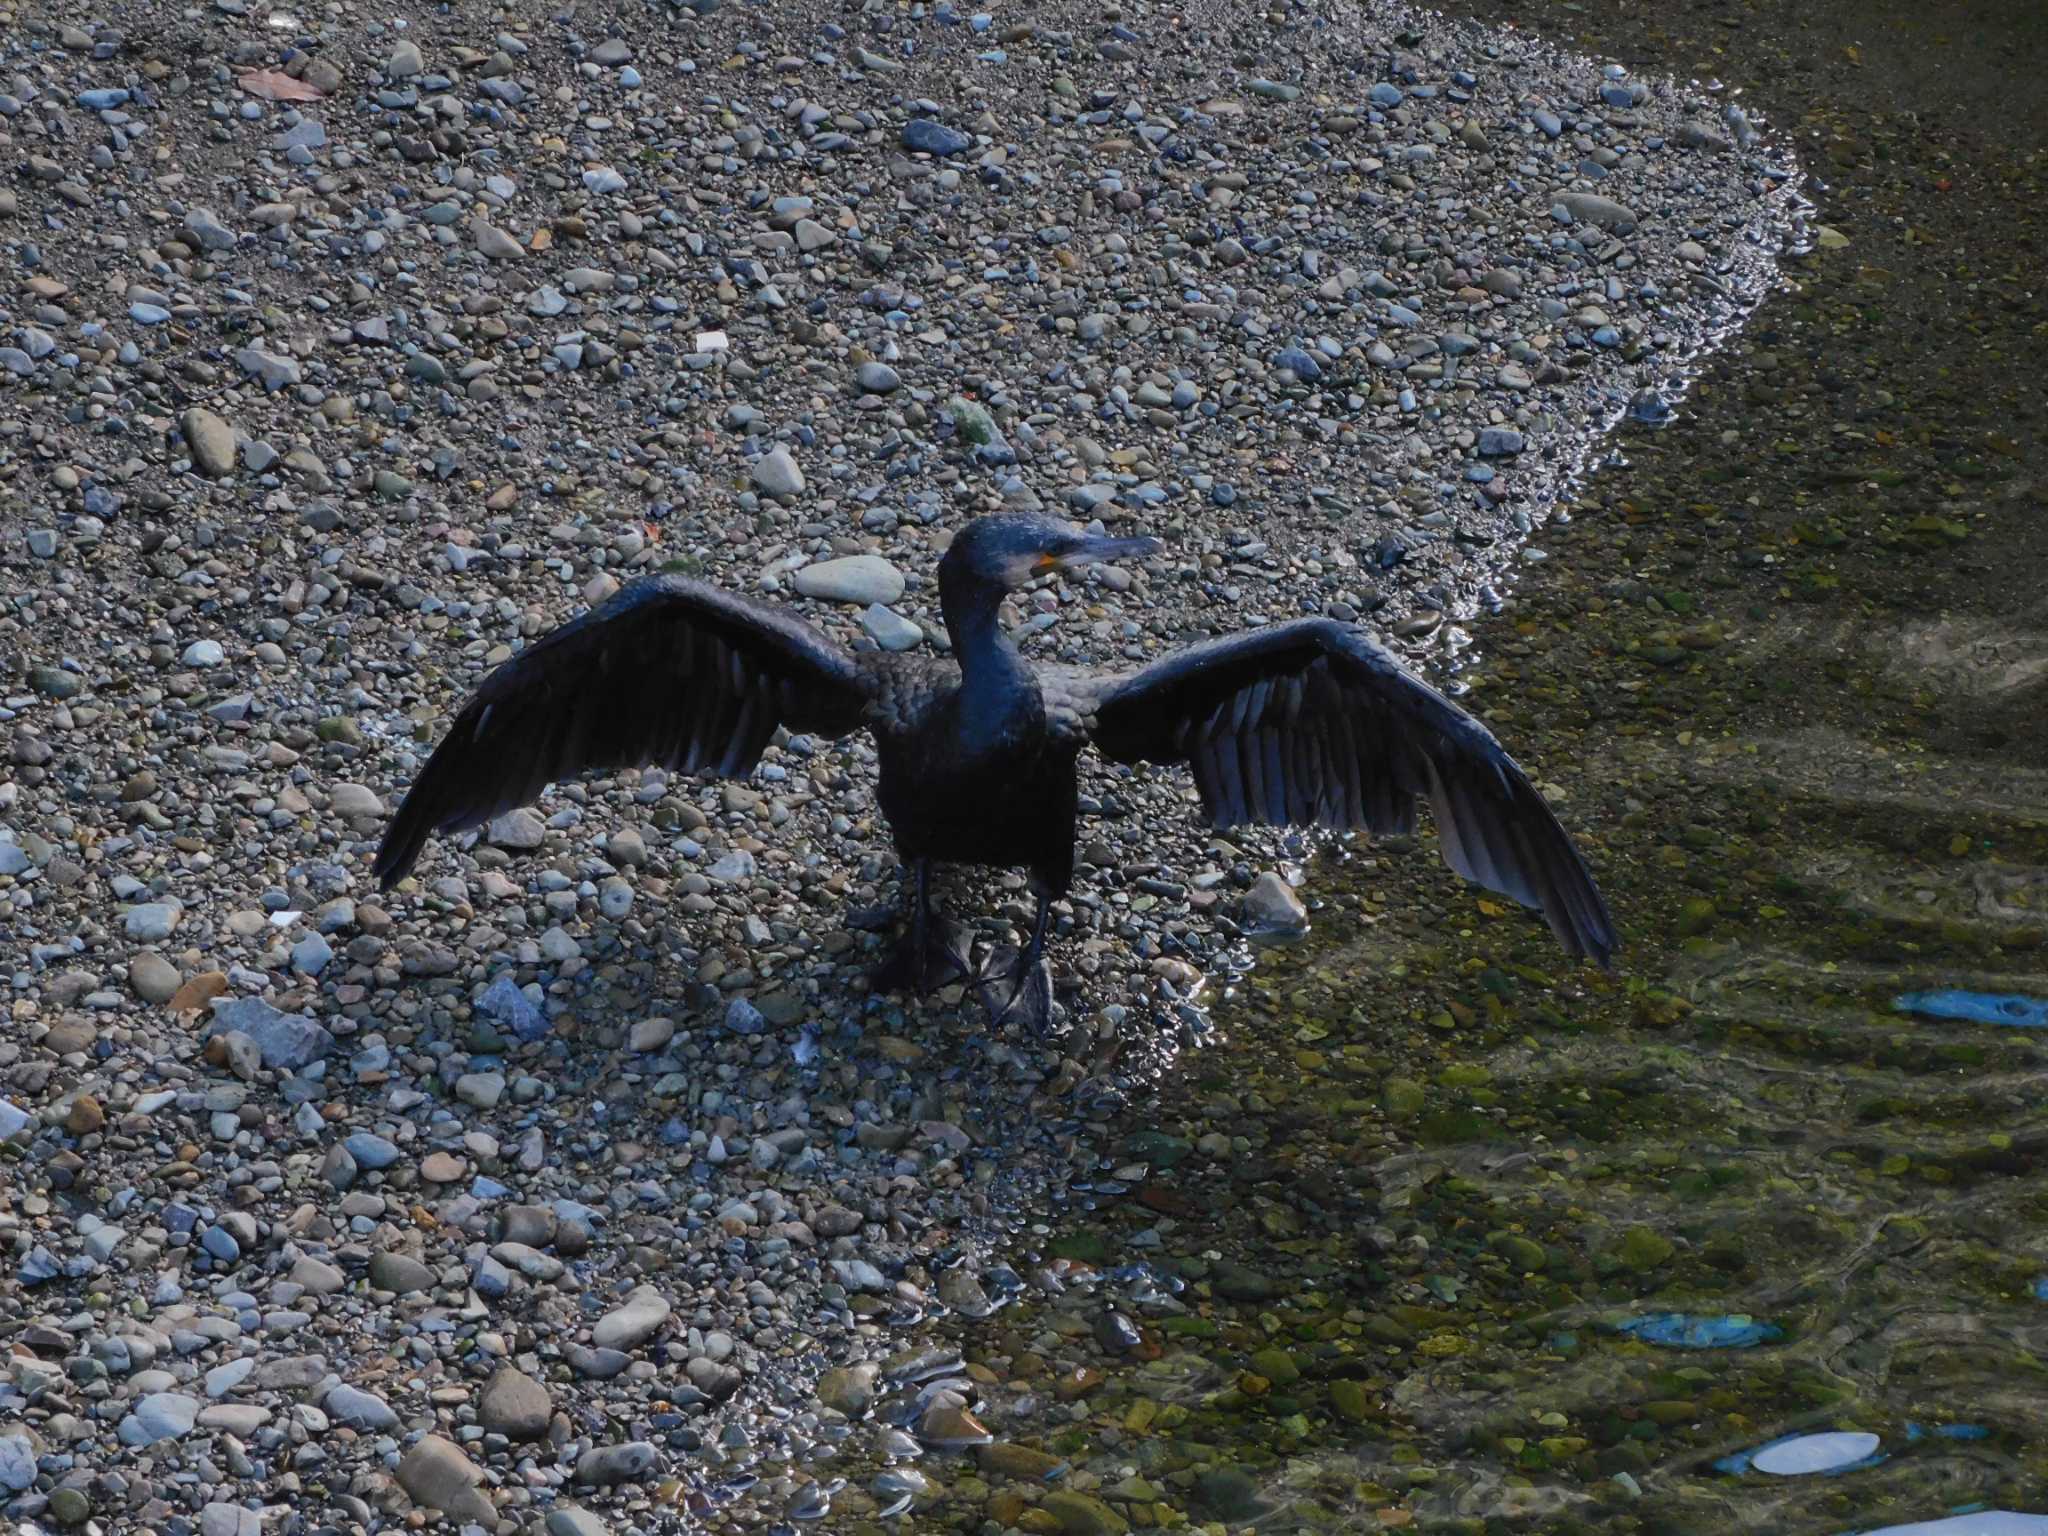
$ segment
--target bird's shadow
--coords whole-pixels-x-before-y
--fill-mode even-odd
[[[937,1014],[956,1056],[952,1065],[974,1075],[977,1063],[1011,1076],[1021,1069],[1043,1075],[1047,1090],[1089,1113],[1118,1111],[1155,1085],[1183,1053],[1215,1038],[1209,1000],[1229,992],[1255,964],[1256,946],[1238,932],[1159,932],[1153,948],[1119,979],[1086,975],[1058,963],[1060,949],[1082,937],[1083,930],[1070,923],[1052,932],[1055,1013],[1050,1028],[1033,1028],[1005,1010],[1008,968],[1017,955],[1023,925],[988,909],[1013,893],[971,872],[950,870],[933,892],[955,911],[983,913],[968,923],[970,974],[924,994],[899,987],[860,994],[848,1021],[855,1037],[877,1022],[890,1027]],[[850,929],[882,936],[876,959],[905,924],[903,901],[897,899],[849,909],[844,920]],[[1200,978],[1189,990],[1147,968],[1148,960],[1179,959]],[[908,873],[899,871],[897,879],[908,897]]]

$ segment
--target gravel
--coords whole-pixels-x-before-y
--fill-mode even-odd
[[[1598,436],[1647,387],[1679,400],[1686,366],[1763,292],[1791,173],[1710,98],[1376,3],[1321,30],[1235,30],[1204,9],[1048,7],[982,24],[957,12],[686,5],[605,18],[457,2],[400,24],[354,10],[134,7],[105,22],[0,2],[0,245],[0,557],[13,601],[0,621],[0,857],[12,1006],[0,1050],[0,1308],[14,1353],[0,1388],[0,1517],[240,1534],[317,1485],[324,1518],[389,1529],[414,1508],[556,1532],[657,1528],[710,1485],[752,1524],[933,1500],[957,1473],[936,1461],[836,1492],[807,1467],[821,1444],[889,1455],[988,1442],[977,1384],[918,1355],[927,1316],[1000,1314],[991,1242],[1107,1165],[1102,1115],[1206,1027],[1186,998],[1247,928],[1299,926],[1301,841],[1203,832],[1171,775],[1090,778],[1078,883],[1054,938],[1074,1028],[1054,1043],[991,1036],[958,988],[917,1004],[864,991],[897,884],[866,743],[781,739],[744,785],[637,772],[559,787],[476,836],[436,843],[399,893],[377,893],[367,869],[386,815],[482,671],[631,578],[667,568],[790,606],[853,647],[945,645],[933,571],[951,533],[975,514],[1034,506],[1167,542],[1160,559],[1017,595],[1004,615],[1040,658],[1133,664],[1192,637],[1315,612],[1371,622],[1422,663],[1451,655]],[[1000,877],[942,896],[988,942],[1020,938],[1030,905]],[[1093,1483],[1043,1507],[1065,1529],[1116,1528]],[[883,1395],[921,1401],[895,1420],[861,1417]]]

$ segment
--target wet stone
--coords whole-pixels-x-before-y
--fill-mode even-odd
[[[1090,1494],[1063,1490],[1056,1490],[1045,1495],[1038,1506],[1055,1521],[1057,1529],[1064,1536],[1120,1536],[1131,1529],[1130,1523],[1103,1500]]]
[[[1216,1265],[1210,1282],[1218,1294],[1234,1301],[1247,1302],[1270,1301],[1283,1294],[1284,1286],[1262,1272],[1232,1260],[1223,1260]]]
[[[1882,1441],[1878,1435],[1866,1432],[1829,1432],[1796,1436],[1764,1447],[1751,1455],[1750,1464],[1756,1471],[1776,1476],[1800,1476],[1834,1472],[1865,1460],[1879,1449]]]
[[[1195,1486],[1198,1501],[1204,1509],[1222,1518],[1235,1520],[1249,1518],[1260,1509],[1257,1485],[1246,1472],[1236,1466],[1219,1466],[1200,1473]]]
[[[1670,1239],[1648,1227],[1638,1225],[1624,1234],[1617,1248],[1617,1255],[1625,1265],[1634,1270],[1645,1271],[1660,1267],[1672,1258],[1676,1250]]]
[[[817,1398],[827,1407],[856,1418],[864,1415],[874,1401],[876,1383],[880,1368],[874,1361],[834,1368],[823,1375],[818,1381]]]
[[[1308,928],[1308,914],[1298,895],[1276,872],[1268,871],[1259,876],[1244,898],[1243,907],[1245,926],[1254,933],[1281,935],[1299,934]]]

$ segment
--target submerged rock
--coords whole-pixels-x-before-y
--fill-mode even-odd
[[[1870,1461],[1881,1445],[1881,1438],[1875,1433],[1837,1431],[1794,1436],[1775,1441],[1749,1454],[1748,1463],[1756,1471],[1777,1476],[1798,1476],[1841,1471]]]

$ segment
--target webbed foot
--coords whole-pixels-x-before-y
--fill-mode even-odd
[[[890,954],[870,972],[870,987],[875,993],[894,992],[929,993],[956,981],[966,981],[974,975],[969,952],[972,934],[965,925],[940,916],[929,916],[924,924],[908,926],[899,936]]]
[[[1042,1038],[1055,1032],[1059,1016],[1050,967],[1042,955],[1019,952],[1015,946],[1003,945],[990,954],[977,983],[984,1005],[997,1028],[1014,1020]]]

